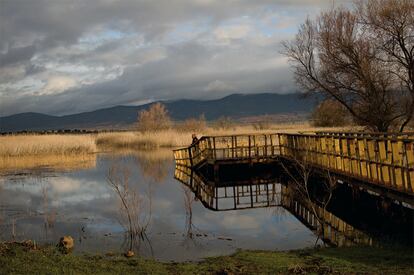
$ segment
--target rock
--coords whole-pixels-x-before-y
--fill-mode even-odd
[[[72,237],[70,236],[64,236],[62,237],[61,237],[59,242],[57,246],[61,251],[61,252],[66,254],[72,251],[72,250],[74,246],[74,241]]]
[[[130,250],[129,250],[125,253],[125,257],[129,258],[134,256],[134,252]]]

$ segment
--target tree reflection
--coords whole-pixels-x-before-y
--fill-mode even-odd
[[[313,165],[308,161],[311,156],[303,152],[295,154],[289,161],[281,161],[281,165],[286,174],[288,179],[288,183],[287,185],[292,198],[302,202],[306,208],[311,210],[313,215],[317,220],[320,225],[317,228],[317,238],[315,241],[315,246],[316,246],[320,238],[324,236],[326,232],[323,231],[327,228],[327,224],[323,214],[327,212],[326,210],[332,198],[333,191],[337,188],[338,184],[336,179],[331,174],[329,170],[319,169],[317,175]],[[318,180],[317,185],[315,183],[315,181],[310,182],[311,178],[317,176]],[[311,188],[311,186],[317,186],[318,188]],[[317,194],[314,196],[315,190]]]
[[[125,166],[120,166],[115,162],[108,168],[107,181],[119,199],[121,205],[120,208],[121,219],[119,221],[124,228],[126,233],[126,242],[128,249],[132,251],[134,250],[138,251],[141,241],[148,241],[148,242],[152,251],[146,232],[151,219],[152,211],[151,213],[152,205],[151,197],[152,198],[151,186],[149,185],[148,193],[144,195],[140,195],[140,192],[138,188],[138,183],[131,183],[131,171],[129,167]]]
[[[193,220],[193,211],[192,209],[194,201],[197,201],[196,197],[189,187],[185,187],[187,186],[182,186],[183,193],[184,197],[185,221],[184,243],[183,241],[184,246],[188,246],[192,243],[193,245],[197,245],[196,241],[194,237],[197,236],[201,235],[201,234],[193,231],[195,230],[193,229],[198,230],[196,226],[194,225]]]
[[[171,151],[157,150],[158,151],[144,152],[140,152],[135,154],[136,156],[135,160],[142,173],[143,177],[148,180],[152,180],[155,182],[159,183],[163,181],[167,178],[168,174],[168,169],[171,164]]]
[[[42,191],[43,211],[43,219],[44,221],[45,237],[47,241],[49,233],[49,229],[53,229],[56,221],[56,211],[52,209],[51,210],[49,199],[47,186],[43,185],[42,187]]]

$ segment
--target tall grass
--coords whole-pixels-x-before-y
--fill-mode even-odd
[[[122,132],[100,133],[96,135],[87,134],[83,135],[28,135],[0,136],[0,157],[14,157],[31,156],[54,155],[66,155],[107,151],[125,149],[138,150],[166,148],[174,148],[188,146],[192,141],[192,131],[183,131],[183,129],[169,129],[152,132],[140,132],[136,131]],[[271,124],[265,129],[258,129],[252,125],[241,126],[235,125],[228,129],[220,129],[207,127],[196,133],[198,137],[205,135],[224,135],[245,134],[287,132],[292,133],[317,131],[321,130],[325,131],[356,130],[351,128],[318,128],[310,126],[307,122],[298,124]]]
[[[96,139],[96,143],[100,149],[111,148],[117,148],[146,149],[169,148],[177,147],[181,146],[185,146],[191,143],[191,133],[180,132],[175,130],[170,129],[154,132],[126,132],[104,133],[98,134]]]
[[[181,127],[176,129],[171,129],[152,132],[124,132],[102,133],[98,134],[96,141],[98,148],[104,149],[115,148],[119,149],[123,148],[138,149],[147,149],[172,148],[188,146],[192,140],[191,136],[193,132],[191,131],[184,131]],[[207,127],[195,133],[200,137],[204,135],[225,135],[244,134],[267,133],[272,133],[279,132],[290,133],[322,131],[329,131],[352,130],[351,128],[330,128],[314,127],[307,123],[301,123],[299,124],[271,124],[265,129],[259,129],[253,125],[236,125],[226,129],[222,128],[220,129],[209,127]]]
[[[0,136],[0,156],[5,157],[15,157],[31,155],[42,155],[71,154],[88,153],[97,152],[94,135],[26,135],[4,136]]]

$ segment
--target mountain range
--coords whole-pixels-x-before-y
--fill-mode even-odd
[[[182,120],[204,114],[207,120],[214,120],[220,117],[225,116],[235,119],[252,116],[269,115],[292,113],[308,113],[313,109],[316,103],[316,99],[302,98],[298,93],[290,94],[261,93],[263,94],[233,94],[220,99],[210,100],[189,100],[185,99],[172,101],[161,101],[166,107],[173,120]],[[104,129],[126,128],[136,122],[139,111],[147,108],[153,103],[137,106],[117,106],[69,115],[58,116],[29,112],[0,117],[0,132],[36,131],[47,130],[72,129]]]

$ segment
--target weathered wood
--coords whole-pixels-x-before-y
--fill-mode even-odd
[[[272,161],[278,158],[283,158],[306,163],[310,165],[365,182],[401,192],[414,196],[414,133],[358,133],[320,132],[322,133],[298,134],[288,134],[284,133],[203,137],[196,143],[187,148],[174,150],[174,156],[177,164],[192,168],[196,168],[206,162],[213,164],[217,164],[223,161],[234,163],[248,163]]]

